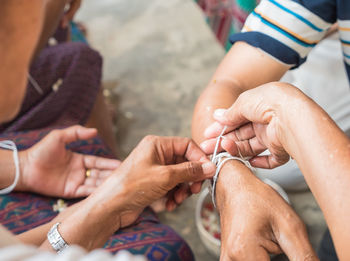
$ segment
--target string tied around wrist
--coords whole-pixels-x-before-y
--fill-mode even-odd
[[[237,160],[241,162],[247,166],[250,170],[254,171],[254,169],[251,165],[249,161],[242,156],[239,150],[238,146],[237,145],[238,152],[240,157],[233,156],[229,153],[228,152],[224,152],[218,153],[219,146],[221,141],[224,137],[223,135],[224,135],[227,129],[227,126],[225,126],[222,131],[220,135],[218,136],[213,154],[211,158],[211,161],[217,166],[216,171],[211,183],[210,188],[211,194],[211,198],[214,206],[216,209],[216,202],[215,198],[216,186],[219,175],[220,172],[225,163],[231,160]]]

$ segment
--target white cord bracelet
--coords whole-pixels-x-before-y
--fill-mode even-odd
[[[224,164],[228,161],[233,160],[237,160],[243,163],[250,169],[253,171],[254,169],[248,160],[244,159],[240,153],[240,157],[237,157],[233,156],[227,152],[217,153],[222,138],[227,128],[227,126],[225,126],[221,133],[218,137],[216,143],[216,144],[213,155],[212,156],[212,162],[217,166],[215,174],[213,178],[213,181],[210,187],[212,200],[214,206],[216,209],[216,202],[215,197],[216,185],[219,174]]]
[[[13,141],[7,140],[4,141],[0,141],[0,148],[1,148],[14,151],[13,152],[13,157],[16,171],[15,176],[14,182],[9,186],[6,188],[0,190],[0,195],[8,194],[9,193],[13,191],[17,184],[20,176],[19,161],[18,152],[16,144]]]

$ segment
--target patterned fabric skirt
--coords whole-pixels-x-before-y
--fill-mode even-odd
[[[195,0],[204,12],[207,21],[210,27],[215,34],[219,42],[228,50],[230,49],[231,45],[229,38],[230,35],[235,33],[240,32],[246,19],[250,12],[252,12],[260,0]]]
[[[25,99],[19,114],[13,121],[0,126],[0,140],[11,140],[15,142],[19,150],[27,149],[39,141],[52,129],[62,128],[77,124],[85,124],[94,105],[101,83],[101,76],[102,60],[99,54],[85,44],[68,42],[45,48],[31,66],[30,73],[31,80],[28,85]],[[173,230],[169,227],[160,223],[155,214],[150,209],[146,209],[132,226],[120,230],[108,240],[105,246],[112,254],[124,248],[132,253],[144,255],[150,260],[194,260],[193,254],[184,240]],[[0,223],[16,234],[21,233],[46,223],[53,219],[58,213],[52,209],[58,199],[27,193],[12,193],[0,197]],[[88,141],[81,141],[73,143],[69,146],[72,150],[80,153],[108,157],[113,155],[99,137]],[[74,204],[75,200],[69,200],[68,204]]]

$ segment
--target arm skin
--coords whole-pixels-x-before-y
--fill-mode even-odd
[[[21,0],[16,1],[10,0],[2,0],[0,11],[0,55],[2,64],[0,67],[0,122],[3,123],[12,120],[18,112],[25,94],[28,70],[29,65],[33,55],[33,51],[38,42],[37,40],[41,32],[44,13],[44,0],[31,0],[33,1]]]
[[[317,260],[316,256],[308,239],[305,227],[300,219],[290,207],[275,191],[260,181],[255,175],[239,162],[229,161],[224,166],[219,176],[216,192],[216,197],[221,220],[222,232],[221,260],[255,260],[258,255],[260,260],[269,260],[268,253],[278,253],[283,251],[293,260]],[[231,106],[240,94],[246,90],[254,88],[264,83],[279,80],[289,67],[275,60],[261,51],[243,42],[238,42],[231,49],[218,68],[207,87],[200,97],[196,105],[192,122],[192,137],[199,144],[205,139],[204,134],[205,129],[214,122],[212,115],[216,108],[226,108]],[[258,208],[247,208],[246,204],[242,205],[242,201],[247,202],[257,203]],[[241,220],[236,222],[231,220]]]
[[[213,176],[216,167],[206,158],[205,153],[191,140],[186,138],[149,136],[144,138],[117,170],[96,190],[86,199],[66,210],[50,223],[17,236],[23,242],[37,245],[46,250],[52,250],[51,246],[46,239],[46,233],[55,222],[61,222],[58,229],[62,236],[68,244],[80,245],[88,250],[102,247],[111,235],[120,228],[131,225],[137,218],[146,206],[163,197],[167,196],[168,201],[174,201],[179,205],[185,198],[176,198],[179,190],[177,185],[202,181]]]
[[[287,153],[296,160],[309,186],[320,206],[330,229],[338,256],[342,260],[350,260],[350,251],[348,245],[350,238],[350,226],[349,222],[350,210],[350,140],[327,114],[322,108],[293,86],[282,83],[271,83],[248,91],[242,94],[232,106],[220,116],[214,116],[222,125],[228,125],[232,128],[242,132],[241,126],[248,122],[252,122],[250,130],[244,129],[251,133],[247,140],[252,145],[249,140],[258,138],[260,144],[264,145],[274,154]],[[268,157],[259,156],[254,160],[264,162]],[[223,146],[225,150],[229,150],[229,143]],[[265,164],[267,168],[270,164]]]
[[[282,140],[282,144],[285,149],[296,161],[305,177],[306,181],[318,202],[324,214],[332,235],[338,255],[341,260],[350,260],[350,251],[348,245],[350,238],[350,226],[349,222],[350,212],[350,144],[349,139],[329,116],[314,102],[306,98],[298,99],[289,106],[280,107],[282,111],[281,122],[283,136]]]
[[[246,90],[251,89],[268,82],[279,80],[290,67],[279,62],[258,49],[243,42],[236,42],[221,63],[216,71],[207,87],[201,95],[195,107],[192,123],[192,137],[199,145],[204,139],[204,131],[208,126],[214,122],[211,116],[216,108],[227,108],[231,106],[240,94]]]
[[[283,252],[288,256],[289,260],[301,260],[305,261],[318,260],[309,241],[305,226],[301,220],[293,210],[277,192],[257,178],[245,165],[238,161],[231,161],[225,164],[219,176],[217,187],[217,191],[216,198],[218,210],[220,214],[221,234],[221,250],[220,261],[233,260],[257,260],[261,261],[270,259],[269,253],[276,254]]]

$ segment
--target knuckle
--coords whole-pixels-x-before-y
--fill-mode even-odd
[[[195,169],[196,167],[194,163],[192,162],[188,162],[188,164],[186,164],[186,171],[189,176],[193,177],[196,173],[196,169]]]
[[[287,212],[284,217],[284,226],[290,234],[300,233],[300,232],[304,234],[305,232],[306,234],[306,226],[304,223],[294,212],[290,211],[289,213]]]
[[[242,260],[242,256],[243,258],[245,254],[245,251],[243,247],[235,246],[237,247],[234,247],[229,251],[228,256],[230,259],[231,260]]]
[[[50,131],[51,132],[47,135],[50,135],[52,137],[60,137],[61,135],[61,131],[59,130],[54,130]]]
[[[142,140],[142,143],[147,143],[145,144],[151,143],[155,143],[158,138],[157,136],[153,135],[149,135],[145,136]]]
[[[159,182],[160,182],[167,185],[173,185],[173,183],[177,183],[177,181],[175,179],[176,175],[174,175],[175,173],[174,169],[167,166],[159,166],[158,170],[157,171],[160,175],[161,179],[160,177]]]

